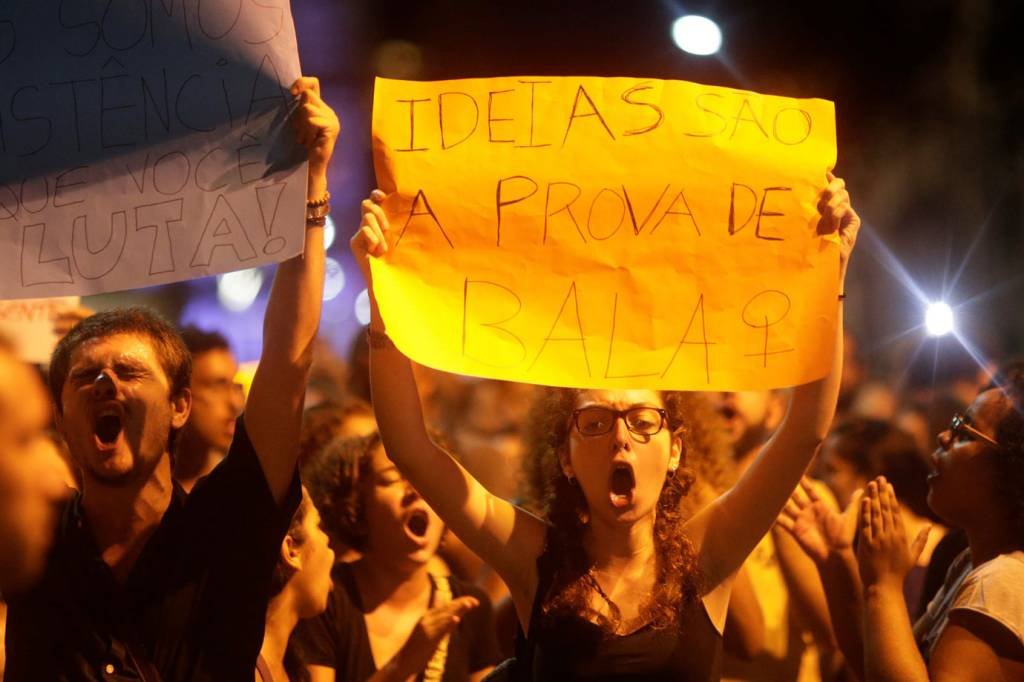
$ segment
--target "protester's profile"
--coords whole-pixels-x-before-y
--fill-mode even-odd
[[[321,524],[321,518],[308,493],[304,487],[301,501],[292,518],[280,548],[280,554],[274,570],[270,591],[272,595],[268,604],[263,642],[256,666],[257,682],[297,682],[309,679],[304,657],[299,653],[291,640],[293,632],[300,621],[317,616],[326,608],[332,587],[331,572],[335,557]]]
[[[950,567],[944,585],[912,629],[931,679],[998,679],[1024,679],[1024,513],[1024,370],[1012,365],[997,374],[995,380],[975,398],[964,413],[955,415],[947,429],[938,434],[938,446],[931,458],[927,503],[942,520],[967,532],[968,547]],[[881,631],[906,634],[910,624],[898,606],[879,604],[880,599],[892,600],[886,590],[900,587],[927,546],[928,529],[912,535],[901,514],[896,491],[888,480],[871,483],[860,509],[862,543],[857,555],[866,595],[865,629],[877,627],[867,648],[880,654],[864,664],[871,673],[893,670],[912,654],[896,645],[908,642],[903,636],[895,639],[891,649],[876,646]]]
[[[942,586],[914,625],[904,595],[905,584],[927,546],[931,528],[926,526],[912,533],[892,482],[881,476],[869,482],[864,491],[858,491],[842,517],[825,509],[811,490],[797,491],[780,520],[818,564],[836,627],[837,639],[849,664],[860,679],[981,680],[1024,680],[1024,557],[1024,518],[1020,502],[1024,485],[1024,375],[1019,366],[1009,366],[996,375],[995,381],[940,433],[927,478],[927,504],[945,523],[965,530],[969,546],[951,563]]]

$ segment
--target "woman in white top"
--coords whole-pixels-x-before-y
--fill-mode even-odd
[[[861,677],[869,681],[881,680],[961,682],[1024,679],[1024,366],[1007,370],[938,436],[938,447],[931,458],[928,504],[943,520],[966,531],[970,547],[952,564],[945,584],[913,628],[902,595],[903,582],[926,543],[927,527],[910,543],[892,485],[883,478],[870,482],[864,497],[850,506],[845,524],[812,499],[794,499],[782,520],[818,563],[830,602],[837,638],[853,667],[863,666]],[[854,558],[853,529],[859,525],[861,535]]]

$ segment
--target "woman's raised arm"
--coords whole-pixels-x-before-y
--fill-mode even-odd
[[[546,528],[543,521],[489,492],[453,458],[429,438],[425,426],[415,380],[409,360],[397,349],[388,337],[374,297],[368,258],[384,256],[388,249],[388,220],[380,204],[385,195],[377,189],[362,205],[363,216],[360,229],[351,241],[352,251],[368,285],[371,307],[369,333],[371,389],[374,409],[386,453],[428,503],[463,542],[496,570],[509,587],[521,617],[529,614],[536,582],[535,561],[544,548]]]
[[[782,424],[735,486],[690,521],[685,530],[699,549],[701,567],[711,589],[737,570],[765,533],[770,529],[827,433],[833,417],[838,396],[843,354],[842,295],[840,298],[832,367],[825,378],[795,388]],[[840,237],[840,292],[843,285],[849,256],[855,243],[860,220],[851,205],[844,181],[828,173],[829,182],[823,193],[818,206],[821,217],[819,231],[823,233],[838,232]]]
[[[857,561],[853,548],[859,515],[862,490],[856,490],[846,510],[841,514],[834,510],[819,496],[810,482],[804,479],[794,493],[776,524],[784,529],[815,564],[823,587],[832,627],[838,647],[857,678],[863,680],[863,642],[861,625],[863,614],[862,589]]]

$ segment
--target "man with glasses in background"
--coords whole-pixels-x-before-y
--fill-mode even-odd
[[[182,338],[192,358],[192,374],[191,378],[192,408],[188,422],[179,435],[175,451],[173,475],[186,492],[190,492],[198,480],[211,472],[226,455],[234,435],[236,419],[244,407],[243,387],[236,381],[238,363],[226,339],[219,333],[188,326],[182,330]]]

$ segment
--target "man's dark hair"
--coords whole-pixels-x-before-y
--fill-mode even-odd
[[[214,331],[207,331],[191,325],[182,328],[180,332],[181,337],[186,347],[193,358],[200,354],[215,350],[222,350],[230,352],[231,348],[226,338],[218,332]]]
[[[60,341],[52,354],[48,380],[50,392],[58,411],[62,413],[61,393],[68,376],[72,355],[82,344],[94,339],[123,334],[135,334],[148,337],[152,342],[161,365],[170,383],[170,396],[176,396],[189,386],[191,371],[191,356],[176,328],[152,310],[142,307],[132,307],[111,310],[95,314],[81,321]]]

